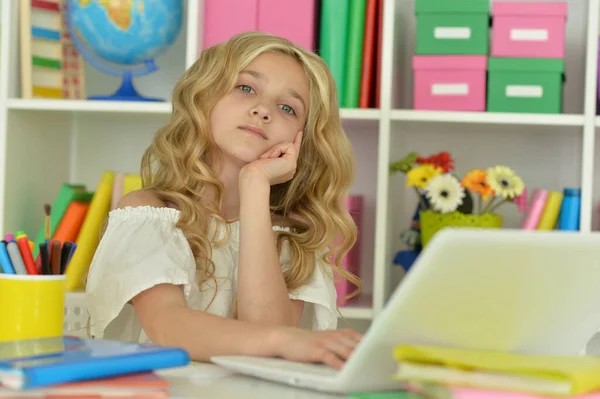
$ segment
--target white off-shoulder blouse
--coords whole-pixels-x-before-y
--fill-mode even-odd
[[[233,318],[233,300],[236,296],[239,246],[239,222],[229,223],[230,237],[225,246],[212,248],[212,259],[215,265],[216,286],[214,280],[208,280],[200,289],[196,277],[196,267],[191,249],[182,231],[175,226],[179,216],[179,210],[165,207],[140,206],[112,210],[109,214],[107,228],[97,248],[88,273],[86,287],[86,297],[90,320],[90,332],[93,337],[117,340],[150,343],[149,339],[143,330],[130,300],[139,293],[158,284],[164,283],[182,286],[187,304],[191,308],[228,318]],[[337,327],[337,298],[330,267],[319,258],[312,278],[303,286],[289,293],[289,298],[305,301],[301,327],[317,330],[333,329]],[[291,253],[288,245],[284,242],[280,256],[282,268],[289,267]],[[218,234],[224,234],[227,226],[213,219],[212,228],[219,229]],[[273,226],[273,230],[285,230],[288,228]]]

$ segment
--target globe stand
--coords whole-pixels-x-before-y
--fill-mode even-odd
[[[155,102],[163,102],[164,100],[159,98],[145,97],[140,95],[135,88],[133,84],[133,74],[131,71],[127,71],[122,74],[122,81],[121,85],[115,93],[111,95],[107,95],[89,96],[88,99],[91,100],[118,101],[132,101]]]

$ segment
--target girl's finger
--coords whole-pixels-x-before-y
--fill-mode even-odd
[[[287,144],[283,153],[284,157],[288,158],[289,159],[295,159],[296,157],[297,152],[296,151],[295,146],[292,142],[292,144]]]
[[[300,152],[300,147],[303,134],[303,131],[299,131],[296,136],[293,143],[293,144],[297,154],[298,153]]]
[[[323,364],[327,365],[335,369],[340,370],[343,366],[345,362],[342,358],[335,354],[335,352],[329,350],[325,350],[323,356],[320,360]]]
[[[349,345],[345,342],[338,340],[336,338],[325,341],[324,345],[331,351],[339,358],[343,360],[349,358],[352,353],[354,348],[353,344]]]
[[[277,147],[273,147],[265,152],[261,157],[262,158],[272,158],[273,156],[273,155],[277,149]]]
[[[354,336],[350,334],[347,334],[343,333],[338,336],[334,337],[341,342],[345,345],[352,348],[353,349],[357,346],[360,341],[360,339],[358,339]]]
[[[279,158],[285,152],[283,148],[282,147],[278,147],[274,149],[271,155],[272,158]]]
[[[341,333],[350,338],[357,343],[361,341],[363,337],[363,335],[351,329],[344,329],[339,331],[341,332]]]

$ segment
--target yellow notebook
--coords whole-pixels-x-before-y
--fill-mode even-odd
[[[114,181],[114,172],[110,171],[104,171],[96,191],[91,201],[87,212],[76,241],[77,248],[66,270],[66,289],[71,292],[84,289],[85,285],[84,277],[87,273],[93,257],[100,240],[101,227],[110,210],[111,203],[112,189]]]
[[[547,200],[538,225],[536,230],[551,230],[555,229],[559,218],[560,212],[561,207],[563,199],[563,193],[549,190]]]
[[[591,356],[560,356],[524,355],[504,352],[482,351],[439,347],[402,345],[395,348],[394,355],[399,364],[395,378],[402,380],[437,382],[449,385],[457,385],[493,389],[516,391],[558,396],[567,396],[592,392],[600,389],[600,358]]]

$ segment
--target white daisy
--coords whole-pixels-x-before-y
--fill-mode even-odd
[[[487,170],[487,176],[486,181],[496,194],[506,199],[512,199],[519,196],[523,193],[525,187],[521,178],[515,174],[515,173],[511,168],[504,166],[496,166]]]
[[[464,189],[456,178],[450,174],[444,174],[436,176],[430,180],[425,190],[425,193],[433,209],[441,213],[450,213],[455,211],[463,202],[465,195]]]

